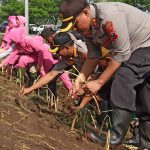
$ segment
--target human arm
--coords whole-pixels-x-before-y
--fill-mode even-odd
[[[43,86],[47,84],[55,78],[55,77],[60,73],[56,71],[52,71],[46,74],[46,75],[41,77],[37,82],[30,87],[28,88],[23,88],[21,92],[21,95],[24,95],[29,93],[33,91],[34,90],[38,89]]]
[[[107,18],[103,21],[105,32],[107,33],[110,38],[112,42],[114,53],[114,54],[106,69],[105,70],[98,79],[90,82],[85,85],[94,93],[98,93],[96,92],[101,89],[101,88],[113,75],[118,69],[121,66],[122,62],[126,61],[130,58],[131,54],[130,40],[129,36],[128,29],[125,16],[122,12],[114,12],[110,14],[109,14]]]

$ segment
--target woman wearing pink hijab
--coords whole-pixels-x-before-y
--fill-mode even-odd
[[[6,30],[5,37],[4,35],[3,41],[5,41],[6,45],[4,45],[6,46],[2,45],[3,50],[0,54],[0,58],[3,58],[7,56],[12,52],[15,47],[15,44],[12,44],[12,42],[9,37],[10,35],[10,31],[13,30],[15,30],[13,31],[17,33],[15,34],[20,34],[20,38],[21,37],[25,36],[27,32],[26,33],[25,24],[26,20],[25,17],[21,16],[10,16],[9,19],[9,25]]]
[[[20,34],[26,35],[27,33],[25,26],[26,20],[24,16],[16,16],[16,22],[18,29],[19,27],[19,33],[20,31],[19,35]]]
[[[5,36],[12,28],[16,27],[16,16],[9,16],[8,19],[8,26],[6,27]]]
[[[26,36],[22,37],[20,34],[16,34],[16,33],[13,29],[10,33],[9,40],[14,41],[12,42],[16,43],[16,47],[12,53],[3,61],[3,65],[5,66],[10,65],[15,65],[15,67],[20,68],[28,68],[29,64],[36,64],[36,68],[38,72],[39,71],[42,76],[46,74],[58,61],[53,59],[52,54],[47,50],[49,50],[49,46],[48,45],[44,43],[44,39],[40,36],[30,37],[32,36]],[[69,90],[72,88],[72,84],[67,73],[63,73],[60,77],[64,82],[64,83],[68,90]]]
[[[6,29],[3,40],[2,39],[1,49],[5,50],[9,49],[11,45],[7,44],[5,40],[6,37],[9,36],[9,33],[12,29],[17,27],[16,20],[16,16],[9,16],[8,19],[8,27],[7,25]]]

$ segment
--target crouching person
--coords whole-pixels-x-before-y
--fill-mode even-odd
[[[84,60],[87,53],[87,48],[84,42],[82,41],[78,41],[74,36],[67,33],[59,33],[55,35],[53,41],[53,46],[51,46],[51,50],[49,50],[53,53],[55,53],[55,57],[60,58],[61,55],[61,59],[58,62],[53,68],[53,69],[44,76],[39,79],[35,84],[28,88],[24,88],[21,93],[24,95],[29,93],[36,89],[40,88],[41,87],[53,80],[54,78],[60,74],[64,73],[66,69],[67,70],[71,68],[70,67],[73,65],[76,65],[78,69],[80,67],[81,69],[81,66]],[[51,34],[48,36],[51,37]]]
[[[106,48],[115,52],[112,59],[103,73],[99,77],[97,80],[90,81],[86,85],[92,93],[96,94],[98,90],[100,90],[115,73],[115,76],[112,84],[111,93],[111,102],[113,107],[113,111],[111,115],[112,124],[112,128],[110,134],[110,142],[111,146],[115,146],[121,143],[127,133],[131,118],[131,112],[140,111],[139,120],[141,120],[139,124],[140,131],[140,143],[142,149],[150,149],[150,131],[149,133],[150,125],[150,106],[149,108],[150,101],[146,101],[150,96],[150,90],[148,84],[143,84],[142,90],[140,90],[140,95],[144,95],[141,99],[136,99],[136,92],[135,87],[145,82],[145,74],[149,73],[150,67],[150,29],[149,31],[150,23],[150,18],[149,14],[142,11],[132,6],[122,3],[115,2],[113,3],[97,3],[93,5],[88,4],[86,0],[81,0],[77,1],[71,0],[65,0],[61,3],[59,12],[63,23],[61,30],[66,31],[72,28],[76,28],[87,40],[87,44],[94,47],[101,45]],[[93,63],[93,59],[98,58],[100,51],[96,48],[92,50],[95,52],[95,56],[89,57],[85,63],[81,71],[80,78],[82,75],[82,82],[87,79],[91,72],[94,68],[91,67],[87,64]],[[98,135],[91,133],[93,137],[103,145],[106,141],[106,137]],[[137,102],[144,104],[138,107]],[[76,88],[76,92],[80,89]],[[142,16],[140,17],[134,17],[136,16]]]
[[[19,68],[28,68],[30,64],[34,64],[36,65],[36,69],[39,73],[40,71],[41,76],[44,76],[47,72],[48,74],[49,70],[59,61],[53,59],[52,55],[49,51],[49,47],[48,45],[44,43],[44,39],[40,36],[33,37],[27,36],[22,37],[18,33],[17,36],[15,31],[11,31],[10,38],[16,45],[16,47],[14,51],[3,61],[3,66],[13,65],[14,67]],[[68,90],[69,90],[72,88],[72,84],[69,77],[67,73],[62,73],[61,75],[60,73],[60,77],[64,82],[64,83]]]

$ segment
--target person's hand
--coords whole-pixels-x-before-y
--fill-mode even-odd
[[[70,90],[69,88],[69,92],[68,90],[69,94],[68,96],[70,97],[72,94],[73,86]]]
[[[76,88],[74,84],[73,86],[69,91],[69,96],[73,99],[77,97],[76,90]]]
[[[3,66],[2,62],[0,65],[0,68],[4,67]]]
[[[79,84],[75,84],[74,82],[74,84],[70,90],[69,91],[69,96],[71,96],[71,98],[76,98],[77,96],[77,92],[79,89],[80,85]]]
[[[70,91],[69,92],[69,96],[70,94],[71,98],[75,98],[79,96],[82,96],[85,92],[85,91],[81,86],[79,87],[74,85]]]
[[[81,72],[77,77],[75,81],[74,85],[72,89],[72,95],[83,95],[84,91],[83,87],[82,89],[82,85],[85,81],[85,78],[83,74]]]
[[[20,92],[20,96],[23,96],[30,93],[32,90],[29,88],[25,88],[23,87]]]
[[[6,49],[0,48],[0,53],[4,52],[5,50]]]
[[[86,87],[94,94],[95,94],[100,90],[103,85],[103,84],[98,81],[100,80],[94,80],[92,81],[91,81],[85,84]]]

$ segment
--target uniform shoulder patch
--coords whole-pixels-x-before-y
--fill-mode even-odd
[[[103,24],[103,29],[108,35],[112,41],[115,41],[118,37],[117,33],[116,32],[113,27],[113,23],[110,21],[106,21],[104,25]]]
[[[110,32],[113,31],[113,23],[110,21],[106,21],[105,25],[104,23],[104,28],[106,32]]]

